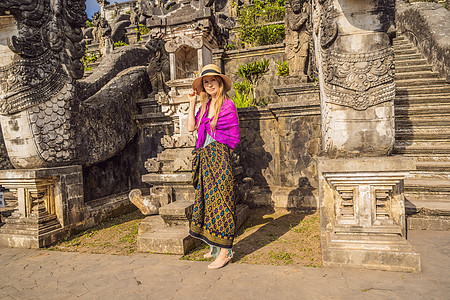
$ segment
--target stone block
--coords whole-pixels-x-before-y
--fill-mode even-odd
[[[138,236],[137,241],[137,245],[138,251],[142,252],[163,253],[178,254],[182,255],[186,254],[189,250],[195,247],[196,243],[195,239],[188,234],[188,228],[180,226],[181,227],[175,227],[165,228],[153,231],[150,231]]]
[[[444,231],[450,231],[450,218],[447,216],[412,216],[407,218],[407,230],[423,230]]]
[[[193,202],[183,201],[175,201],[165,206],[161,207],[159,212],[161,217],[167,224],[171,225],[184,224],[188,224],[189,221],[192,215],[193,206]]]
[[[162,218],[158,215],[152,215],[154,216],[149,216],[145,218],[139,223],[138,230],[138,234],[139,236],[147,232],[151,231],[155,231],[161,228],[167,227],[167,225]]]

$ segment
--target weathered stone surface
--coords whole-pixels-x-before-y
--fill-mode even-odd
[[[155,199],[154,199],[150,196],[142,196],[142,192],[138,189],[133,189],[129,194],[129,198],[132,203],[136,206],[137,206],[141,213],[145,215],[149,215],[158,214],[159,210],[159,207],[162,205]]]
[[[255,190],[251,192],[247,203],[257,205],[274,205],[278,207],[303,207],[316,208],[318,192],[316,160],[321,151],[320,140],[320,129],[319,102],[305,102],[296,102],[271,104],[266,108],[251,108],[239,109],[241,141],[235,151],[239,157],[243,168],[244,177],[251,177],[255,182]]]
[[[410,171],[415,169],[415,160],[398,157],[382,158],[336,159],[320,159],[318,164],[319,176],[321,227],[323,261],[325,265],[337,266],[360,267],[396,271],[420,272],[420,255],[414,252],[411,246],[406,240],[405,208],[403,190],[403,179]]]
[[[392,151],[394,140],[394,125],[393,102],[395,93],[392,39],[395,35],[394,12],[394,1],[373,2],[369,1],[362,2],[329,0],[321,1],[316,0],[313,14],[315,54],[321,89],[323,148],[331,156],[353,157],[358,156],[378,156],[388,155]]]
[[[20,170],[0,170],[0,185],[5,188],[17,194],[18,206],[9,217],[4,220],[6,224],[0,227],[0,244],[7,246],[37,248],[47,246],[68,235],[71,230],[80,230],[85,224],[84,214],[83,185],[81,165],[48,169]]]

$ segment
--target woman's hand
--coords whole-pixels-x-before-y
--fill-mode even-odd
[[[197,92],[194,88],[188,95],[189,101],[191,106],[195,106],[197,99]]]
[[[187,128],[189,132],[191,132],[195,130],[195,107],[197,99],[197,90],[193,89],[188,95],[189,102],[190,104],[188,113]]]

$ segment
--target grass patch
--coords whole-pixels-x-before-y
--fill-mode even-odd
[[[289,210],[266,208],[251,209],[251,214],[248,219],[238,232],[234,242],[233,250],[234,254],[233,262],[238,263],[273,265],[289,265],[309,267],[322,267],[321,254],[319,216],[318,212],[308,212],[297,210]],[[185,260],[196,260],[200,261],[204,260],[203,255],[209,251],[209,247],[203,244],[181,258]]]
[[[107,254],[130,255],[136,251],[136,245],[138,230],[138,226],[140,222],[144,217],[138,210],[134,211],[134,212],[106,220],[98,225],[73,236],[67,238],[48,248],[48,250],[57,251],[80,252],[84,252],[98,254]]]

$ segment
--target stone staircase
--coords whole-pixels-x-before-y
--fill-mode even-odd
[[[431,66],[414,45],[404,35],[399,35],[394,41],[396,72],[396,85],[397,89],[395,103],[395,120],[396,138],[394,154],[413,157],[417,160],[417,170],[411,173],[411,177],[405,180],[405,195],[407,200],[406,205],[407,213],[412,214],[425,210],[435,216],[450,216],[450,84],[439,77],[438,73],[433,71]]]

